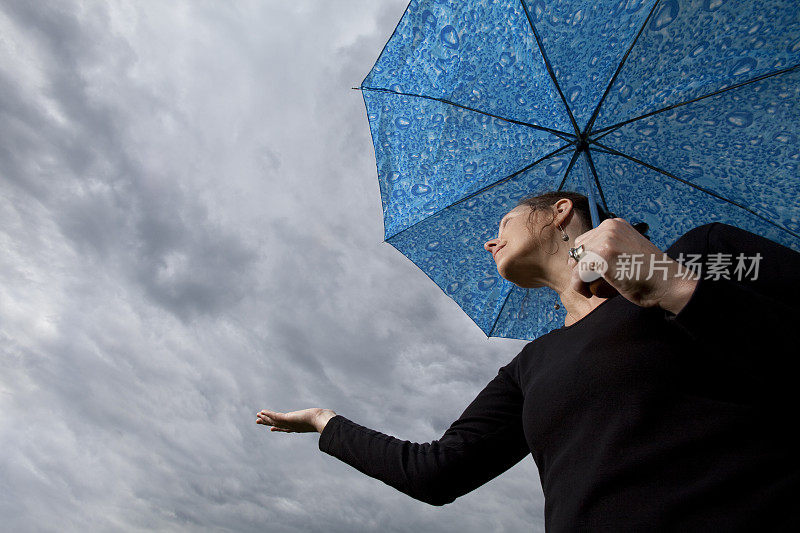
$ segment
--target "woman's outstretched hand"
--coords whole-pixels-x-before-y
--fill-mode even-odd
[[[581,277],[581,268],[595,269],[595,259],[599,256],[607,267],[601,276],[624,297],[633,303],[642,307],[657,306],[676,314],[686,305],[698,282],[685,275],[685,267],[670,258],[636,230],[630,223],[620,218],[606,219],[596,227],[575,238],[575,248],[583,245],[586,252],[592,252],[597,255],[582,258],[581,266],[572,258],[567,259],[572,271],[571,288],[587,297],[591,296],[588,285]]]
[[[337,414],[333,411],[328,409],[314,408],[301,410],[287,413],[277,412],[265,409],[261,411],[257,414],[257,424],[272,426],[269,430],[284,432],[312,432],[316,431],[321,433],[330,418]]]

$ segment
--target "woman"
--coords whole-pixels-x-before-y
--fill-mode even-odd
[[[550,287],[558,292],[567,315],[564,326],[530,342],[481,392],[439,440],[423,444],[402,441],[357,424],[325,408],[284,413],[262,410],[256,422],[284,432],[319,431],[320,449],[421,501],[440,506],[482,485],[531,454],[537,464],[545,496],[545,518],[547,531],[676,531],[800,530],[800,516],[792,510],[800,488],[800,440],[797,436],[796,349],[788,340],[798,321],[800,253],[726,224],[712,223],[687,232],[664,254],[625,220],[611,217],[591,230],[587,199],[578,193],[555,192],[524,200],[501,219],[498,236],[483,246],[492,254],[502,277],[522,287]],[[604,299],[589,292],[570,249],[599,255],[608,265],[602,276],[619,294]],[[701,254],[708,264],[715,259],[757,258],[758,272],[745,277],[730,268],[724,276],[717,267],[697,272],[680,264],[688,254]],[[640,276],[621,275],[630,257],[643,258]]]

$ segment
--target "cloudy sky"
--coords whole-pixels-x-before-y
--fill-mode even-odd
[[[442,508],[420,503],[318,451],[318,434],[279,434],[255,424],[255,413],[263,408],[287,411],[312,407],[327,407],[361,424],[418,443],[438,438],[474,397],[523,346],[521,341],[490,339],[413,264],[384,242],[374,157],[361,95],[352,90],[366,75],[405,8],[405,0],[118,1],[0,0],[0,494],[0,521],[13,531],[464,531],[543,531],[543,499],[534,463],[530,457],[494,481]]]

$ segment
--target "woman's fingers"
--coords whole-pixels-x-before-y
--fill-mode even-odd
[[[270,431],[293,432],[296,430],[291,427],[291,420],[289,414],[277,412],[265,409],[261,411],[257,414],[257,423],[265,425],[271,426]]]
[[[576,265],[573,260],[569,264],[574,268],[570,286],[585,295],[577,285],[576,274],[584,273],[586,269],[597,272],[622,296],[637,305],[644,307],[659,305],[673,285],[669,274],[675,270],[678,263],[670,259],[661,250],[623,219],[606,219],[596,227],[576,237],[574,247],[584,246],[585,255],[581,262],[584,266]],[[592,252],[600,258],[597,260],[588,252]]]
[[[275,425],[278,421],[281,413],[277,413],[269,410],[261,410],[257,415],[257,422],[266,425]]]

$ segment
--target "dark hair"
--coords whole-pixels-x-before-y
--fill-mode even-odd
[[[580,221],[585,232],[592,228],[589,200],[586,196],[580,193],[572,191],[549,191],[544,193],[523,198],[518,202],[517,206],[526,206],[531,208],[528,219],[529,225],[535,213],[541,211],[550,211],[553,216],[550,222],[543,226],[542,230],[554,222],[555,215],[550,208],[554,205],[561,199],[568,199],[572,201],[573,205],[573,211]],[[617,218],[616,214],[607,211],[600,205],[596,204],[600,222],[606,219],[613,218]],[[639,222],[631,225],[640,233],[649,239],[646,233],[649,228],[648,224],[644,222]]]

